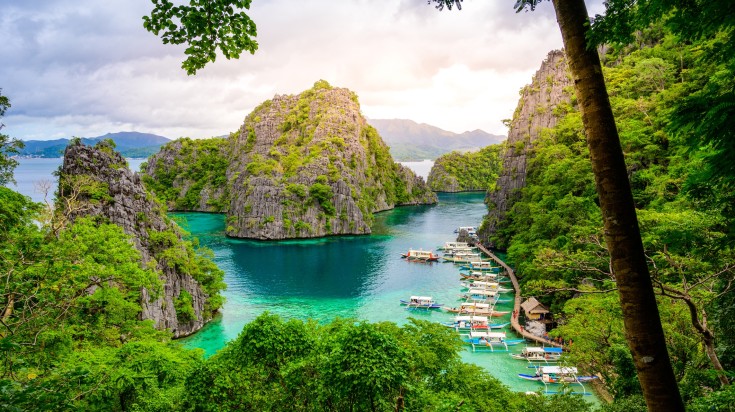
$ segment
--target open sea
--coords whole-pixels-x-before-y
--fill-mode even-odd
[[[206,355],[211,355],[237,336],[244,325],[266,311],[288,318],[313,319],[323,322],[339,317],[372,321],[391,321],[402,325],[411,317],[439,322],[451,321],[452,315],[444,311],[406,310],[398,301],[413,295],[432,296],[436,301],[451,307],[460,305],[459,267],[451,263],[413,263],[400,258],[400,254],[411,248],[435,249],[445,242],[455,240],[454,230],[459,226],[478,226],[487,210],[483,202],[484,193],[440,194],[438,205],[402,207],[376,214],[372,235],[330,237],[312,240],[256,241],[227,238],[224,234],[224,215],[201,213],[171,213],[173,217],[203,245],[213,250],[216,264],[224,271],[227,288],[224,292],[226,302],[218,317],[193,336],[180,340],[185,346],[204,349]],[[534,373],[525,362],[511,359],[508,353],[475,353],[467,349],[461,353],[464,360],[483,367],[512,389],[518,391],[537,391],[544,388],[542,384],[517,378],[518,373]],[[56,183],[52,174],[61,163],[61,159],[22,159],[14,174],[19,185],[10,187],[41,202],[44,195],[35,192],[35,183],[42,180],[50,180],[54,191]],[[426,179],[433,162],[403,162]],[[137,170],[144,159],[128,159],[130,168]],[[512,303],[498,305],[500,310],[512,310]],[[509,322],[507,316],[493,319],[496,323]],[[511,346],[512,352],[520,352],[523,345]],[[507,327],[508,338],[517,338]],[[597,403],[595,395],[584,398]]]

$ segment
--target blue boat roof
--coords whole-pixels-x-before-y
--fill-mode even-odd
[[[562,353],[563,351],[563,349],[559,347],[545,347],[544,350],[545,352],[550,353]]]

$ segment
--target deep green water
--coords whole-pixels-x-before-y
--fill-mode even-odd
[[[434,249],[457,236],[452,231],[459,226],[478,226],[486,210],[481,193],[439,194],[439,205],[429,206],[403,207],[378,214],[371,236],[335,237],[313,240],[262,242],[230,239],[224,236],[224,216],[215,214],[193,213],[174,214],[185,228],[200,239],[201,244],[213,249],[217,265],[225,271],[225,278],[228,288],[224,293],[226,300],[221,316],[192,337],[182,340],[186,346],[201,348],[210,356],[236,336],[245,324],[266,310],[288,318],[306,319],[311,318],[326,322],[336,317],[351,317],[372,321],[391,321],[402,325],[410,317],[442,322],[451,320],[453,315],[441,311],[407,310],[399,305],[399,299],[414,295],[428,295],[444,305],[457,306],[460,292],[458,267],[450,263],[411,263],[400,258],[400,254],[410,248]],[[519,391],[534,391],[544,388],[541,384],[517,379],[517,373],[532,373],[525,362],[511,359],[508,353],[473,353],[467,350],[462,353],[463,360],[480,365],[513,389]],[[511,303],[499,308],[511,310]],[[523,348],[520,344],[511,350],[519,351]],[[507,322],[507,316],[495,320]],[[507,329],[509,338],[516,336]]]

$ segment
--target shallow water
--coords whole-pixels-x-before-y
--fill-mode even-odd
[[[430,295],[438,302],[451,306],[459,305],[459,268],[451,263],[413,263],[400,258],[400,254],[410,248],[434,249],[455,237],[453,230],[459,226],[479,225],[485,210],[482,193],[462,193],[458,194],[439,194],[439,205],[430,206],[402,207],[377,214],[373,234],[369,236],[333,237],[315,240],[300,240],[265,242],[230,239],[224,236],[224,218],[220,214],[184,213],[174,214],[184,227],[199,238],[201,243],[214,251],[216,264],[224,270],[228,288],[224,293],[227,300],[220,316],[195,335],[183,340],[186,346],[202,348],[209,356],[236,337],[244,325],[266,310],[288,318],[315,319],[325,323],[336,317],[350,317],[371,321],[391,321],[402,325],[410,316],[438,322],[451,321],[452,315],[442,311],[406,310],[398,301],[413,295]],[[461,354],[464,360],[482,366],[515,391],[535,391],[543,388],[542,384],[520,380],[517,373],[532,373],[525,362],[511,359],[508,353],[473,353],[468,349]],[[512,304],[500,305],[499,310],[512,310]],[[506,327],[509,339],[517,337]],[[495,320],[503,323],[509,321],[506,316]],[[523,344],[510,349],[520,352]]]

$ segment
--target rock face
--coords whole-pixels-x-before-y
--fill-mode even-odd
[[[531,84],[524,87],[517,107],[510,125],[508,139],[502,156],[502,170],[494,190],[489,190],[486,199],[489,210],[479,235],[481,239],[486,240],[496,232],[507,212],[511,208],[521,189],[525,186],[526,177],[527,157],[533,148],[533,143],[544,129],[554,127],[559,119],[554,110],[557,105],[570,102],[573,94],[573,82],[569,74],[564,51],[556,50],[549,53],[534,76]],[[506,246],[489,243],[494,247]]]
[[[107,142],[100,142],[94,147],[87,146],[78,141],[72,143],[66,148],[60,174],[57,208],[70,222],[79,217],[88,216],[118,225],[129,235],[142,256],[142,266],[156,268],[163,285],[161,293],[145,290],[141,291],[142,320],[152,319],[158,329],[168,329],[177,337],[185,336],[199,330],[219,306],[218,289],[206,291],[208,286],[219,286],[203,284],[188,273],[197,273],[203,278],[210,276],[221,279],[221,273],[211,263],[210,273],[201,273],[198,259],[190,257],[194,252],[190,245],[182,240],[179,228],[165,214],[165,210],[144,187],[139,175],[130,171],[124,158]],[[173,258],[164,257],[175,254],[189,257],[191,265],[182,268]]]
[[[159,196],[170,187],[176,187],[166,198],[170,210],[185,204],[187,210],[217,211],[211,205],[221,206],[219,210],[227,213],[227,235],[234,237],[264,239],[304,238],[332,235],[369,233],[374,213],[402,205],[436,203],[436,195],[411,171],[394,162],[387,147],[373,127],[369,126],[361,114],[356,95],[347,89],[335,88],[320,80],[313,88],[298,95],[278,95],[262,104],[247,116],[242,127],[225,141],[219,142],[219,158],[226,161],[226,167],[205,175],[204,181],[192,179],[188,171],[174,170],[176,164],[184,165],[196,163],[192,156],[182,160],[183,151],[171,143],[148,161],[145,180]],[[202,188],[201,195],[190,196],[191,187]],[[156,182],[172,182],[156,188]],[[199,200],[182,202],[188,196]]]

